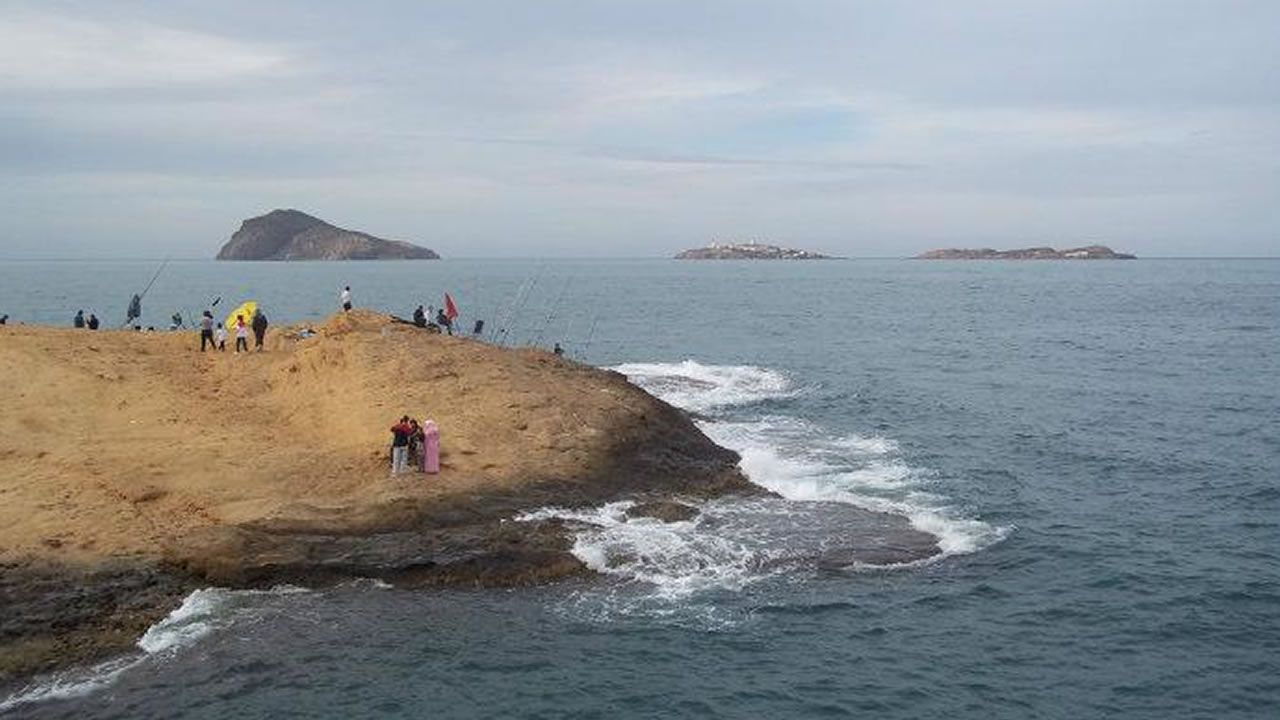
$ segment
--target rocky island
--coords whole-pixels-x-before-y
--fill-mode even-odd
[[[752,243],[713,243],[705,247],[686,250],[677,254],[674,259],[687,260],[733,260],[740,259],[763,260],[807,260],[834,259],[832,257],[809,251],[751,242]]]
[[[534,584],[590,572],[571,551],[575,526],[559,519],[512,522],[523,513],[550,506],[573,508],[631,499],[636,522],[688,521],[703,498],[766,493],[739,471],[737,454],[710,441],[686,413],[650,395],[616,372],[594,368],[533,348],[509,349],[423,330],[359,308],[304,332],[287,327],[267,333],[267,352],[244,355],[201,353],[195,333],[89,332],[58,328],[0,325],[0,363],[17,381],[0,384],[0,688],[38,672],[146,649],[142,634],[201,587],[268,587],[284,583],[314,587],[368,577],[402,587],[452,584],[493,586]],[[936,538],[911,528],[906,518],[851,509],[850,560],[870,564],[910,561],[938,553]],[[441,473],[388,476],[389,426],[405,413],[435,420],[441,429]]]
[[[960,259],[965,260],[1092,260],[1115,259],[1136,259],[1135,255],[1116,252],[1108,247],[1100,245],[1083,246],[1059,251],[1051,247],[1037,247],[1008,250],[997,250],[988,248],[974,249],[935,249],[917,255],[915,259],[944,260]]]
[[[307,260],[341,260],[438,259],[439,255],[432,250],[402,241],[385,240],[362,232],[339,228],[320,219],[294,209],[277,209],[266,214],[246,220],[217,254],[217,260],[272,261]]]

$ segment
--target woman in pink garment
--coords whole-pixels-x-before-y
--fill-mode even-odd
[[[433,420],[428,420],[423,423],[423,469],[425,473],[435,474],[439,472],[440,466],[439,460],[440,448],[439,430]]]

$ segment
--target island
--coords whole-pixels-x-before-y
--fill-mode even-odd
[[[439,259],[439,255],[433,250],[402,241],[387,240],[362,232],[343,229],[315,217],[294,209],[276,209],[264,215],[244,220],[240,228],[223,246],[215,258],[219,260],[257,261],[336,260],[378,260]]]
[[[742,475],[737,454],[710,441],[687,413],[654,397],[618,374],[534,348],[503,348],[470,338],[433,333],[369,310],[355,309],[311,326],[272,326],[263,353],[201,353],[195,332],[146,333],[0,325],[0,363],[16,381],[0,385],[0,623],[0,688],[37,672],[148,650],[139,638],[202,587],[261,588],[284,584],[318,588],[363,577],[403,588],[443,585],[520,586],[591,574],[571,549],[580,524],[559,519],[519,520],[544,507],[580,508],[633,500],[636,522],[687,521],[706,498],[767,493]],[[867,564],[909,562],[939,553],[936,538],[912,528],[907,518],[852,509],[849,557],[840,561]],[[439,424],[442,471],[389,476],[390,427],[404,414]]]
[[[988,248],[972,249],[935,249],[917,255],[914,259],[939,260],[1127,260],[1136,259],[1135,255],[1117,252],[1108,247],[1100,245],[1092,245],[1061,250],[1057,250],[1051,247],[1037,247],[1008,250],[997,250]]]
[[[740,259],[761,260],[813,260],[834,259],[833,257],[809,251],[753,242],[741,243],[723,243],[714,242],[707,246],[683,251],[674,257],[680,260],[736,260]]]

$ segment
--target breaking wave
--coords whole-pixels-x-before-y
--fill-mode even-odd
[[[724,499],[701,504],[701,514],[689,521],[668,523],[625,515],[630,503],[614,503],[589,510],[544,509],[517,519],[535,520],[553,517],[579,524],[572,552],[594,571],[649,590],[624,602],[621,611],[652,610],[653,601],[669,601],[705,591],[735,591],[837,546],[849,523],[866,522],[866,515],[850,516],[841,507],[905,517],[913,528],[936,538],[939,552],[929,560],[977,551],[1003,538],[1009,531],[967,516],[949,500],[936,473],[909,465],[895,440],[877,435],[841,434],[801,418],[760,412],[766,401],[795,397],[799,392],[788,377],[778,371],[750,366],[714,366],[688,360],[678,363],[631,363],[613,367],[637,385],[672,404],[700,414],[699,426],[712,440],[741,454],[740,467],[750,481],[778,494],[780,498]]]
[[[175,653],[192,646],[217,629],[233,624],[256,612],[258,606],[254,598],[302,593],[305,589],[289,586],[282,586],[269,590],[232,590],[213,588],[195,590],[186,597],[180,606],[149,628],[137,642],[138,652],[106,661],[89,667],[62,671],[38,678],[0,702],[0,714],[33,703],[84,696],[108,687],[127,671],[149,662],[160,662]]]

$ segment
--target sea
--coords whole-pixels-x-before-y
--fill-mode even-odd
[[[356,304],[409,317],[418,304],[439,307],[449,292],[467,333],[483,318],[483,342],[562,347],[570,358],[627,374],[632,382],[691,412],[710,438],[741,453],[745,475],[777,497],[707,502],[695,521],[626,520],[625,502],[588,508],[534,507],[510,522],[560,515],[576,522],[574,553],[597,572],[593,577],[534,588],[403,590],[365,579],[332,588],[201,589],[139,639],[137,650],[99,665],[41,677],[0,697],[0,717],[47,718],[1216,718],[1280,718],[1280,259],[1015,262],[875,260],[796,262],[530,259],[357,263],[218,263],[210,261],[7,261],[0,264],[0,312],[14,322],[68,325],[79,308],[118,328],[132,294],[144,290],[142,323],[164,333],[174,312],[187,322],[219,297],[218,312],[254,298],[275,324],[318,322],[336,310],[341,287],[351,285]],[[940,556],[886,568],[839,562],[842,537],[864,516],[850,507],[892,513],[939,538]]]

